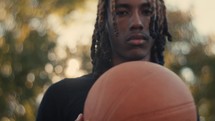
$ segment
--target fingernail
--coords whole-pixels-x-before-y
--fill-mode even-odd
[[[77,118],[77,121],[81,120],[82,116],[82,114],[79,114]]]

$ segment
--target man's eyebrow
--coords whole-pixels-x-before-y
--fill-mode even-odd
[[[129,8],[131,7],[127,4],[116,4],[116,8],[115,6],[116,10],[118,8]]]
[[[127,4],[121,3],[123,4],[116,4],[116,8],[115,6],[116,10],[118,8],[130,8],[132,7],[128,4]],[[144,7],[152,7],[152,4],[149,2],[145,2],[147,3],[143,3],[139,6]]]
[[[153,5],[149,2],[141,4],[141,7],[152,7]]]

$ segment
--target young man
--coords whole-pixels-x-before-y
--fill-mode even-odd
[[[94,32],[92,40],[91,55],[93,67],[92,73],[78,78],[70,79],[65,79],[51,86],[47,91],[40,105],[37,117],[37,121],[74,121],[79,114],[83,112],[84,103],[89,90],[97,78],[106,71],[112,67],[121,63],[129,61],[141,60],[145,61],[149,61],[163,65],[164,63],[163,54],[166,38],[171,41],[171,36],[168,31],[166,16],[166,9],[163,0],[99,0],[98,6],[98,10]]]

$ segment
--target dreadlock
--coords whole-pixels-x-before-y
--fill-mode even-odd
[[[112,67],[111,57],[112,53],[111,47],[109,39],[109,34],[107,30],[105,28],[106,20],[107,22],[108,5],[111,4],[111,12],[113,15],[113,20],[114,32],[117,37],[117,33],[118,34],[115,17],[115,0],[99,0],[97,12],[97,16],[95,26],[94,32],[92,38],[91,55],[93,67],[93,73],[95,78],[97,78],[103,73],[107,70]],[[154,3],[155,13],[151,18],[149,32],[150,30],[150,34],[155,41],[153,48],[152,47],[151,61],[162,65],[164,64],[164,58],[163,53],[167,38],[170,42],[171,40],[171,36],[168,30],[168,25],[166,17],[166,8],[163,0],[152,0],[150,1]]]
[[[168,25],[166,15],[166,8],[163,0],[153,0],[155,8],[155,14],[151,17],[150,28],[149,27],[150,34],[155,41],[155,43],[153,47],[151,57],[151,61],[157,63],[161,65],[164,65],[164,59],[163,52],[165,48],[166,40],[167,38],[170,42],[172,39],[172,38],[168,30]]]

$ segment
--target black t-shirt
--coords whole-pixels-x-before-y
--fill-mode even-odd
[[[38,112],[36,121],[74,121],[80,113],[83,113],[84,103],[87,96],[88,92],[95,81],[93,78],[92,74],[90,74],[78,78],[70,79],[65,79],[56,83],[49,87],[44,96],[40,105]]]
[[[70,79],[65,79],[56,83],[49,87],[44,96],[39,108],[36,121],[74,121],[80,113],[83,113],[84,104],[88,93],[95,81],[93,78],[92,74],[90,74],[78,78]],[[197,120],[198,121],[200,121],[198,115]]]

